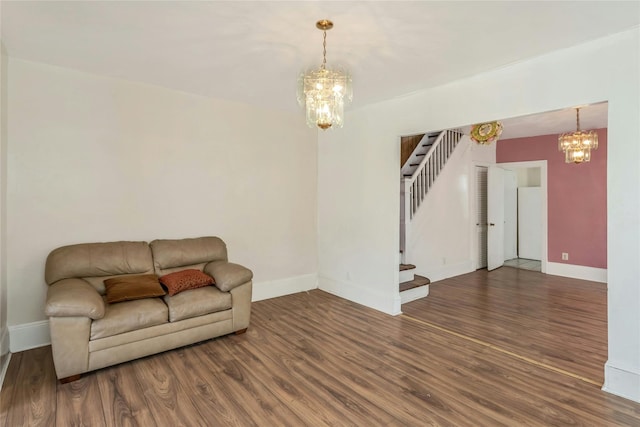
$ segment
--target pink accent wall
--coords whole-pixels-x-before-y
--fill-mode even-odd
[[[548,186],[548,261],[607,269],[607,175],[606,171],[607,157],[607,129],[598,129],[599,149],[592,151],[591,162],[580,164],[565,164],[563,154],[557,148],[558,134],[522,138],[517,138],[498,141],[496,149],[496,163],[542,160],[547,160]],[[560,257],[563,252],[569,253],[569,261],[563,261]]]

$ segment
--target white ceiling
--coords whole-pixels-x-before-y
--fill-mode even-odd
[[[503,123],[503,131],[500,138],[501,140],[540,135],[559,134],[561,133],[572,132],[576,130],[576,112],[575,107],[561,110],[551,111],[542,113],[499,120]],[[608,127],[608,103],[604,102],[596,104],[580,106],[580,128],[583,130],[588,130]],[[465,134],[469,134],[471,125],[462,128]]]
[[[354,108],[442,84],[635,27],[640,24],[640,1],[572,1],[568,2],[536,1],[489,2],[481,1],[361,1],[357,2],[341,1],[210,1],[206,2],[170,1],[71,1],[5,1],[0,2],[2,18],[2,40],[10,56],[166,87],[186,92],[290,111],[298,109],[295,93],[297,76],[304,69],[317,67],[322,59],[322,33],[314,27],[320,18],[333,19],[335,27],[327,33],[327,66],[343,65],[352,72],[354,84]]]

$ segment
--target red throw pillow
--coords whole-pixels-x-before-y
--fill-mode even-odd
[[[165,275],[159,278],[160,283],[166,287],[169,295],[172,296],[180,292],[215,284],[214,278],[206,274],[199,270],[193,269],[188,269]]]

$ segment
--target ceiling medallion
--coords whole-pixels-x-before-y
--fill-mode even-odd
[[[330,20],[324,19],[316,22],[316,27],[323,32],[323,61],[320,68],[303,73],[299,76],[297,97],[300,104],[306,108],[306,120],[309,127],[317,127],[324,130],[334,127],[342,127],[344,122],[344,103],[352,101],[352,84],[351,77],[348,72],[338,69],[330,69],[326,67],[326,31],[334,27]]]
[[[470,134],[471,139],[477,143],[483,145],[488,145],[497,140],[500,136],[502,132],[503,128],[502,123],[498,121],[491,122],[483,123],[472,125],[471,129]]]

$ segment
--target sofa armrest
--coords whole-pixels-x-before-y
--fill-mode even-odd
[[[105,304],[103,299],[95,288],[85,280],[74,278],[61,280],[51,285],[48,289],[45,308],[45,314],[50,317],[88,317],[92,319],[99,319],[105,316]]]
[[[252,271],[238,264],[230,263],[226,261],[215,261],[207,264],[204,268],[204,272],[212,276],[215,280],[216,287],[222,291],[227,292],[251,280],[253,276]]]

